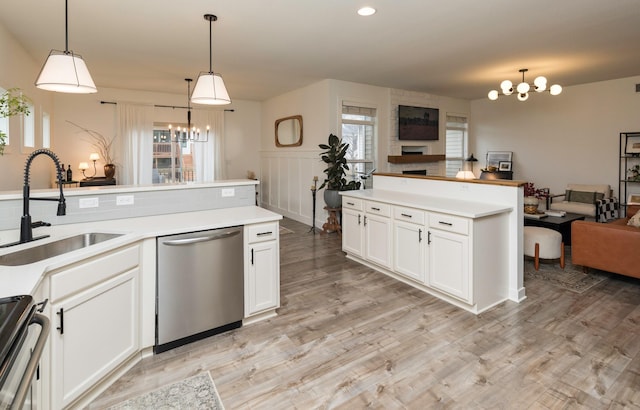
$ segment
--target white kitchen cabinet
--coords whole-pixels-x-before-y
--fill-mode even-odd
[[[343,219],[343,249],[348,256],[392,277],[474,313],[479,313],[507,299],[508,279],[507,249],[509,222],[508,207],[488,207],[484,204],[477,204],[479,212],[474,216],[473,203],[437,197],[427,197],[390,191],[374,191],[347,192],[343,194],[343,213],[349,216]],[[364,228],[364,238],[358,242],[355,235]],[[364,247],[364,253],[359,252],[361,243]],[[362,205],[358,209],[358,200]],[[362,223],[358,224],[358,215]]]
[[[417,281],[422,284],[426,284],[428,263],[427,242],[427,231],[425,225],[425,212],[412,208],[394,207],[393,240],[393,249],[394,271],[409,278]]]
[[[365,237],[365,258],[369,261],[377,264],[386,268],[392,268],[391,242],[392,234],[391,220],[387,217],[374,214],[366,213],[364,217]]]
[[[280,306],[279,235],[279,224],[274,222],[259,224],[245,225],[245,317],[247,317],[275,309]]]
[[[139,306],[138,299],[139,249],[137,245],[97,256],[89,261],[73,265],[53,274],[50,279],[52,332],[50,336],[51,356],[50,382],[51,408],[57,409],[69,406],[113,370],[139,351]]]
[[[342,217],[342,250],[355,256],[364,257],[364,233],[363,224],[364,212],[361,210],[349,208],[343,204]]]
[[[429,239],[429,276],[428,285],[462,300],[468,303],[472,302],[470,293],[470,289],[468,237],[463,235],[435,229],[430,229],[428,233]]]
[[[391,269],[392,259],[392,253],[391,242],[392,232],[390,214],[390,205],[371,201],[362,201],[352,198],[343,198],[342,234],[343,238],[342,245],[343,251],[351,255],[360,257],[370,262]]]

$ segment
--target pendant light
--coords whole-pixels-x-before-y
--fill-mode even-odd
[[[65,51],[52,50],[44,64],[35,83],[36,87],[44,90],[68,93],[97,93],[96,87],[85,63],[81,56],[68,49],[68,2],[65,0]]]
[[[213,73],[212,64],[212,22],[217,20],[217,16],[210,14],[205,14],[204,19],[209,21],[210,35],[210,45],[209,72],[201,72],[196,82],[191,98],[191,102],[198,104],[213,105],[221,105],[230,104],[231,101],[223,80],[220,74]]]

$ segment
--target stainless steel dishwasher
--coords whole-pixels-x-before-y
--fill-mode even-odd
[[[156,341],[153,352],[159,353],[187,343],[241,326],[244,313],[244,288],[243,227],[231,227],[227,228],[157,237],[157,282],[156,305]]]

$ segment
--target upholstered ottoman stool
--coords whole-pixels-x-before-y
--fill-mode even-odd
[[[564,244],[562,241],[562,235],[558,232],[548,228],[529,226],[524,226],[524,255],[529,256],[534,258],[534,266],[537,271],[539,268],[539,259],[560,259],[560,265],[563,270],[565,265],[564,254]]]

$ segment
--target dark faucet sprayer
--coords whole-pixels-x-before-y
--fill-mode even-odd
[[[15,244],[20,244],[47,237],[48,235],[38,237],[34,239],[32,232],[32,227],[45,226],[49,226],[50,224],[40,221],[32,223],[29,211],[29,204],[30,200],[58,201],[57,215],[62,216],[66,214],[66,205],[63,193],[63,180],[61,163],[57,156],[51,151],[47,149],[39,149],[32,152],[29,156],[26,161],[24,172],[23,201],[23,214],[21,219],[20,232],[20,240]],[[33,159],[42,154],[47,155],[54,161],[57,172],[57,179],[60,191],[59,198],[30,198],[30,169]]]

